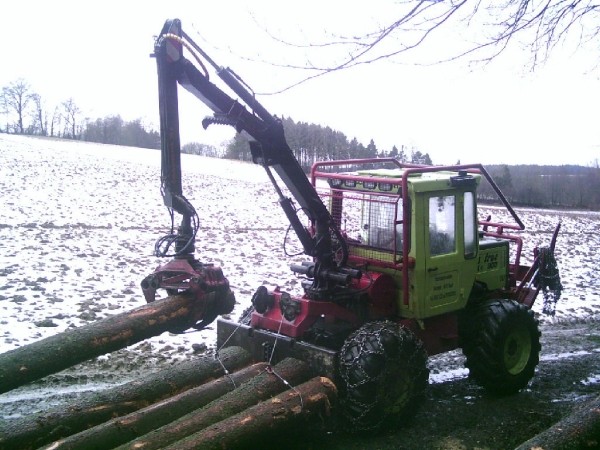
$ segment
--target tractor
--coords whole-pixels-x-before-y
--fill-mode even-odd
[[[165,240],[176,247],[175,258],[141,282],[147,299],[151,302],[157,289],[190,293],[206,303],[206,313],[197,326],[199,330],[233,307],[228,283],[219,268],[197,262],[194,257],[195,211],[182,194],[177,89],[183,87],[208,106],[214,114],[201,121],[205,128],[212,124],[227,125],[249,135],[253,162],[264,167],[284,212],[308,259],[291,265],[291,271],[303,279],[301,295],[259,286],[240,320],[217,319],[217,350],[232,344],[247,349],[255,359],[275,363],[290,355],[308,363],[315,373],[335,380],[340,393],[339,418],[352,430],[373,430],[396,425],[417,406],[428,385],[428,356],[462,348],[471,378],[494,394],[512,394],[526,387],[534,374],[541,350],[539,325],[531,309],[541,289],[558,288],[553,252],[560,226],[556,227],[548,248],[535,249],[532,265],[521,264],[523,241],[518,232],[526,228],[487,171],[479,164],[432,166],[402,163],[391,157],[316,162],[307,176],[287,143],[282,123],[259,103],[248,85],[231,69],[219,66],[183,31],[179,19],[168,20],[155,42],[154,55],[158,69],[163,171],[163,194],[170,211],[183,215],[182,225]],[[510,220],[495,221],[479,217],[476,192],[481,183],[488,182],[496,192]],[[235,99],[212,82],[206,66],[210,66],[221,80],[239,99]],[[193,56],[194,63],[183,55],[184,49]],[[308,217],[305,221],[299,217],[300,210]]]

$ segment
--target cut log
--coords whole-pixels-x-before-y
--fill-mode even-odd
[[[335,401],[338,392],[333,382],[327,378],[321,377],[316,377],[267,401],[261,403],[229,418],[208,427],[203,430],[175,443],[166,449],[173,450],[215,450],[245,448],[273,448],[273,443],[277,441],[277,437],[293,428],[297,430],[309,427],[314,430],[314,423],[322,424],[324,418],[330,415],[331,406]]]
[[[126,443],[159,427],[169,423],[231,391],[236,387],[263,372],[268,365],[264,363],[258,363],[213,381],[194,388],[124,416],[113,419],[109,421],[56,442],[44,448],[55,450],[98,450],[111,449],[121,444]]]
[[[169,424],[155,430],[118,448],[121,450],[125,449],[146,450],[162,448],[186,437],[210,425],[240,412],[288,389],[309,379],[311,371],[306,363],[290,358],[286,358],[275,366],[273,371],[266,371],[222,397],[197,410],[192,412]]]
[[[224,376],[223,364],[230,372],[249,363],[250,357],[246,351],[238,347],[228,347],[221,352],[219,360],[212,357],[201,357],[179,363],[173,366],[140,378],[131,382],[98,392],[90,392],[78,398],[74,404],[58,407],[19,419],[0,424],[0,449],[20,449],[37,448],[51,442],[107,421],[114,417],[130,413],[158,401],[172,396],[210,380]]]
[[[128,312],[106,318],[90,324],[64,332],[7,352],[0,355],[0,394],[92,358],[120,349],[169,330],[189,328],[197,322],[202,314],[204,306],[189,296],[176,295],[134,309]]]
[[[552,426],[519,446],[516,450],[569,450],[596,449],[600,448],[600,396],[599,396],[577,407],[567,416]]]

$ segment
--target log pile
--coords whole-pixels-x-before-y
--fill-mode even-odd
[[[229,417],[183,439],[174,443],[166,448],[170,450],[185,450],[189,449],[206,450],[216,450],[240,448],[269,448],[270,437],[273,433],[277,434],[294,426],[298,429],[309,429],[301,426],[311,426],[316,418],[329,416],[332,403],[337,394],[336,388],[332,381],[324,377],[315,377],[293,389],[289,389],[273,398],[262,402],[235,415]]]
[[[266,364],[258,363],[244,368],[228,376],[224,376],[138,410],[126,415],[120,416],[88,429],[55,442],[51,447],[55,449],[79,449],[84,450],[96,448],[113,448],[126,443],[169,423],[211,402],[262,372],[266,368]]]
[[[222,352],[221,362],[212,358],[197,358],[157,372],[149,374],[132,382],[97,392],[91,392],[79,397],[73,404],[50,409],[38,414],[29,415],[0,426],[0,448],[37,448],[47,443],[102,423],[116,416],[124,415],[148,406],[153,403],[178,394],[212,379],[223,376],[224,372],[221,363],[226,364],[233,370],[248,364],[250,360],[248,353],[238,347],[231,347]]]
[[[249,353],[238,347],[227,347],[214,356],[197,357],[115,387],[78,396],[72,403],[13,420],[0,422],[0,450],[19,449],[77,449],[228,448],[238,448],[247,444],[247,438],[257,439],[290,424],[312,421],[319,424],[328,415],[336,397],[335,385],[326,378],[316,378],[305,363],[289,358],[272,367],[264,363],[252,364]],[[39,341],[0,356],[0,393],[7,391],[89,359],[124,347],[174,328],[179,329],[198,320],[193,305],[180,296],[173,296],[107,319]]]
[[[163,378],[166,372],[159,377],[150,376],[135,383],[134,387],[123,392],[113,389],[96,394],[66,409],[49,411],[29,416],[0,427],[0,449],[35,449],[41,447],[50,450],[97,449],[220,448],[235,449],[248,444],[249,440],[265,439],[269,433],[297,423],[320,422],[329,415],[336,398],[335,385],[325,377],[310,378],[308,367],[300,361],[288,358],[271,368],[264,363],[254,364],[166,398],[159,394],[160,388],[154,393],[155,381]],[[249,355],[237,346],[224,349],[221,359],[224,363],[241,364]],[[212,373],[215,360],[211,358],[198,358],[198,366],[203,375]],[[177,367],[168,370],[173,376],[178,372]],[[106,404],[106,398],[120,399]],[[207,380],[198,376],[198,382]],[[142,401],[139,392],[144,392]]]
[[[308,379],[310,375],[308,366],[300,361],[289,358],[279,363],[271,370],[264,372],[227,394],[203,407],[196,410],[174,421],[120,447],[119,450],[132,449],[138,449],[151,450],[163,448],[184,438],[217,422],[240,412],[287,389],[289,385],[293,386]]]

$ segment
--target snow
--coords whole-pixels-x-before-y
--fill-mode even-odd
[[[160,152],[153,150],[0,134],[0,353],[83,324],[129,310],[145,303],[139,283],[159,265],[166,262],[153,256],[154,241],[169,231],[170,219],[160,194]],[[249,305],[252,293],[262,284],[271,289],[278,285],[293,294],[301,292],[300,281],[289,271],[289,264],[303,258],[287,258],[282,247],[288,224],[278,204],[276,195],[263,169],[253,164],[182,154],[184,193],[198,211],[201,225],[196,244],[198,260],[220,264],[239,302],[231,316],[235,318]],[[556,249],[564,290],[554,318],[539,317],[543,321],[600,319],[600,279],[596,274],[600,213],[574,211],[524,210],[519,212],[527,227],[521,234],[525,241],[525,262],[530,262],[534,245],[547,245],[557,222],[563,222]],[[212,346],[216,340],[213,326],[203,332],[178,335],[166,333],[148,341],[156,351],[191,351],[191,344],[201,340]],[[501,212],[495,208],[483,208],[482,217],[490,213],[497,219]],[[540,297],[533,309],[539,313],[543,304]]]

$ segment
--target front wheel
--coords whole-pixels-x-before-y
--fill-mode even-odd
[[[357,431],[376,430],[386,425],[398,425],[402,417],[411,412],[424,395],[428,381],[427,354],[421,341],[409,330],[392,322],[369,322],[350,335],[346,340],[339,353],[339,381],[342,419],[351,429]]]
[[[539,360],[540,344],[540,332],[532,311],[526,307],[512,300],[492,300],[468,308],[461,319],[460,332],[462,346],[470,376],[479,384],[492,393],[503,395],[515,393],[526,386],[533,376]]]

